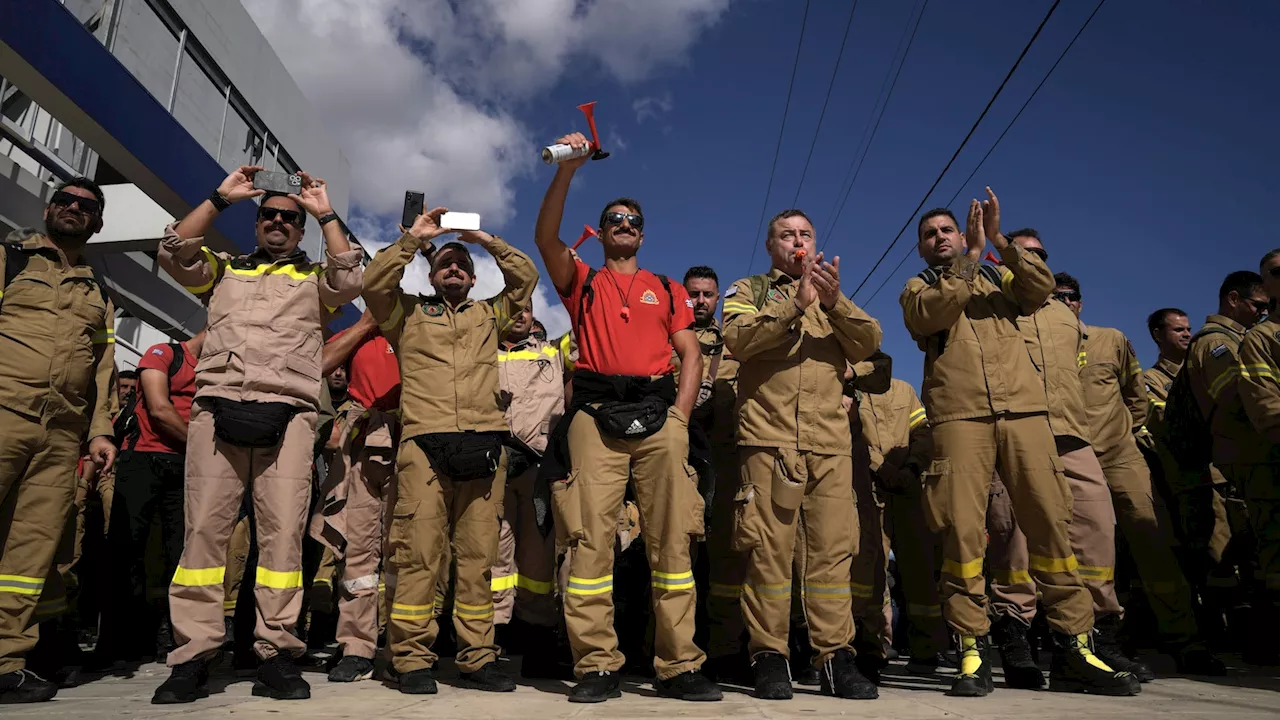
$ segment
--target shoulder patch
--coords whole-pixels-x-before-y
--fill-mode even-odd
[[[1229,350],[1225,344],[1219,344],[1212,349],[1210,353],[1214,358],[1220,357],[1225,354]]]
[[[163,354],[163,350],[159,348],[156,348],[151,351],[151,354],[158,356],[162,356]]]
[[[435,317],[441,316],[444,311],[442,304],[430,303],[423,306],[424,311],[428,316]]]
[[[767,296],[767,300],[771,302],[780,302],[784,299],[781,291],[776,288],[771,288],[768,292]]]
[[[737,285],[733,285],[726,291],[723,297],[727,299],[736,295],[739,289]]]

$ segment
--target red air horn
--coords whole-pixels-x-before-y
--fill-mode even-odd
[[[598,232],[593,228],[588,225],[584,224],[584,230],[582,234],[575,244],[572,246],[572,250],[576,250],[590,237],[598,237]]]
[[[577,106],[586,117],[591,135],[591,141],[585,148],[576,149],[566,144],[558,144],[542,148],[541,157],[546,164],[556,164],[566,160],[578,158],[590,155],[592,160],[601,160],[609,157],[610,152],[602,151],[594,118],[594,107],[597,102],[594,101]]]
[[[996,265],[1002,265],[1001,260],[996,257],[991,251],[987,251],[987,252],[983,259]]]

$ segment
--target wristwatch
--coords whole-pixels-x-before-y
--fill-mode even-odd
[[[231,201],[222,196],[216,188],[207,198],[219,213],[232,205]]]
[[[340,219],[337,214],[332,212],[318,218],[318,222],[321,227],[332,221]]]

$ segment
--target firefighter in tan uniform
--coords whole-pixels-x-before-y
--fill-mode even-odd
[[[1172,534],[1168,518],[1160,519],[1155,505],[1149,468],[1138,446],[1139,437],[1150,447],[1151,441],[1145,424],[1148,405],[1140,364],[1130,343],[1119,330],[1084,325],[1084,364],[1080,372],[1093,447],[1111,490],[1116,520],[1125,537],[1157,624],[1163,645],[1176,659],[1179,672],[1221,674],[1226,670],[1197,639],[1198,635],[1189,588],[1170,546]],[[1134,673],[1143,683],[1155,678],[1148,667],[1125,659],[1118,649],[1119,615],[1110,614],[1097,625],[1099,654],[1106,662]],[[1056,274],[1056,292],[1078,317],[1083,308],[1078,280],[1064,272]]]
[[[0,252],[0,359],[0,428],[4,441],[0,448],[0,703],[48,701],[58,688],[26,668],[26,657],[39,640],[37,626],[31,621],[73,506],[82,443],[88,441],[90,458],[101,468],[110,469],[116,457],[112,426],[114,354],[114,309],[93,271],[80,254],[85,244],[102,226],[103,194],[93,182],[80,178],[58,186],[44,212],[45,234],[33,233],[17,244],[5,244]]]
[[[793,696],[787,660],[793,565],[798,533],[802,544],[797,563],[809,632],[824,694],[851,699],[877,698],[877,688],[860,673],[854,662],[851,569],[858,536],[856,520],[848,515],[853,503],[852,439],[849,418],[840,403],[846,364],[864,361],[878,348],[882,336],[879,324],[841,293],[837,259],[827,264],[816,251],[813,225],[801,210],[786,210],[769,221],[766,245],[774,268],[766,275],[738,280],[725,295],[725,344],[739,361],[738,406],[741,486],[735,497],[734,549],[750,553],[741,604],[749,633],[757,698],[787,699]]]
[[[311,691],[291,660],[306,648],[292,633],[300,609],[302,589],[302,543],[312,491],[312,464],[321,392],[322,325],[327,314],[359,295],[363,251],[351,247],[328,199],[324,181],[302,173],[301,194],[265,196],[256,215],[257,250],[236,257],[210,250],[202,239],[219,212],[233,203],[265,194],[252,188],[257,166],[243,166],[180,222],[166,229],[158,257],[163,268],[193,294],[207,298],[208,333],[197,363],[196,393],[188,428],[184,548],[168,592],[177,648],[167,657],[173,673],[156,691],[152,701],[157,704],[193,702],[206,690],[209,665],[224,641],[224,585],[229,541],[247,489],[252,490],[258,552],[254,594],[258,611],[254,650],[262,661],[253,693],[280,699],[304,699]],[[327,261],[313,262],[299,249],[307,213],[317,218],[324,234]]]
[[[1272,619],[1266,626],[1253,628],[1264,635],[1263,641],[1273,648],[1280,646],[1280,630],[1274,620],[1280,608],[1280,322],[1268,317],[1247,332],[1240,347],[1240,376],[1238,390],[1246,414],[1266,448],[1265,461],[1242,470],[1244,492],[1257,543],[1258,570],[1264,589],[1266,616]],[[1260,269],[1266,291],[1270,297],[1273,316],[1280,298],[1280,252],[1272,251],[1263,258]]]
[[[1069,536],[1071,495],[1047,418],[1046,396],[1017,326],[1017,317],[1040,309],[1053,291],[1053,277],[1043,261],[1010,242],[999,231],[999,202],[988,187],[988,201],[971,201],[966,234],[959,233],[953,213],[943,208],[925,213],[918,226],[918,251],[930,268],[908,282],[900,298],[908,331],[926,353],[924,399],[933,434],[935,457],[923,481],[929,525],[943,535],[942,591],[945,617],[957,636],[962,665],[949,693],[961,696],[983,696],[994,690],[987,653],[989,623],[983,563],[986,548],[985,521],[990,481],[996,468],[1005,481],[1029,546],[1031,573],[1042,594],[1055,644],[1052,671],[1054,688],[1117,695],[1135,694],[1140,686],[1131,674],[1113,670],[1092,653],[1090,637],[1093,625],[1092,603],[1079,575]],[[1009,274],[979,265],[987,238],[991,239]]]
[[[524,307],[498,349],[500,403],[514,438],[524,447],[510,452],[507,483],[500,528],[499,555],[492,575],[496,624],[512,624],[524,649],[521,670],[522,678],[565,677],[556,655],[559,618],[556,594],[556,552],[554,535],[543,534],[536,523],[534,493],[540,457],[545,453],[550,432],[563,414],[566,358],[560,347],[532,337],[533,315],[531,306]]]
[[[438,226],[442,207],[421,215],[396,243],[379,253],[368,267],[363,298],[399,357],[402,381],[402,436],[397,461],[396,501],[389,536],[388,592],[391,596],[388,638],[401,693],[433,694],[438,690],[431,670],[438,658],[432,649],[438,630],[433,606],[446,546],[451,544],[457,573],[452,616],[458,639],[457,663],[466,686],[489,691],[514,691],[514,682],[497,668],[499,649],[495,642],[492,568],[497,558],[500,515],[503,511],[507,461],[502,442],[509,429],[500,405],[498,346],[530,300],[539,274],[529,258],[497,237],[481,231],[461,232],[458,239],[483,246],[494,258],[507,284],[496,297],[476,302],[467,297],[475,281],[474,264],[465,244],[452,241],[433,251],[429,241],[449,231]],[[431,280],[437,295],[409,296],[398,287],[407,265],[421,250],[431,258]]]

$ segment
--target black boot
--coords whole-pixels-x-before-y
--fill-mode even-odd
[[[743,654],[739,652],[731,655],[727,655],[710,658],[703,667],[703,672],[712,680],[717,682],[750,687],[754,684],[754,677],[750,666]]]
[[[1077,692],[1113,696],[1137,695],[1141,690],[1138,678],[1131,673],[1113,669],[1094,654],[1090,645],[1090,633],[1083,633],[1073,636],[1055,632],[1053,638],[1055,647],[1050,669],[1051,691]]]
[[[0,704],[33,703],[47,701],[53,698],[58,690],[57,685],[42,678],[30,670],[23,669],[0,675]]]
[[[398,676],[398,688],[401,693],[406,694],[433,695],[438,692],[438,686],[431,668],[425,668],[404,673]]]
[[[780,654],[771,652],[767,652],[756,656],[754,663],[754,677],[755,697],[759,699],[774,700],[790,700],[793,696],[792,683],[787,659]]]
[[[461,672],[459,677],[460,685],[473,689],[490,692],[513,692],[516,687],[515,682],[505,673],[498,668],[498,664],[495,659],[473,672]]]
[[[1178,673],[1192,675],[1215,676],[1225,676],[1227,672],[1226,665],[1204,645],[1197,640],[1172,650],[1172,652]]]
[[[310,686],[301,676],[300,672],[291,658],[282,653],[277,654],[262,662],[257,673],[257,679],[251,691],[252,695],[284,700],[297,700],[310,698]]]
[[[688,671],[665,680],[659,679],[655,681],[655,688],[659,696],[669,698],[698,702],[707,702],[718,701],[722,700],[722,692],[718,685],[705,677],[700,671]]]
[[[989,657],[989,642],[987,636],[960,636],[957,641],[960,664],[959,670],[947,694],[956,697],[983,697],[992,692],[994,687]]]
[[[845,699],[874,699],[878,697],[878,689],[860,673],[854,659],[853,651],[846,649],[839,649],[828,658],[819,669],[822,693]]]
[[[580,703],[600,703],[612,698],[621,697],[620,684],[620,678],[617,673],[605,672],[589,672],[584,675],[570,692],[568,698],[569,702]]]
[[[346,683],[355,682],[372,678],[374,673],[374,665],[372,660],[363,657],[351,655],[342,657],[328,673],[328,681],[333,682],[342,682]]]
[[[1141,683],[1149,682],[1155,679],[1155,674],[1145,665],[1125,656],[1119,644],[1120,619],[1118,615],[1103,615],[1095,621],[1093,637],[1094,654],[1112,669],[1132,673]]]
[[[1024,689],[1039,689],[1045,686],[1045,678],[1037,664],[1027,637],[1027,628],[1014,618],[1002,617],[991,627],[991,639],[998,651],[1000,657],[1006,684],[1009,688]]]
[[[203,660],[193,660],[173,667],[170,677],[156,689],[152,699],[152,704],[181,704],[190,703],[208,694],[208,675],[210,662]]]

